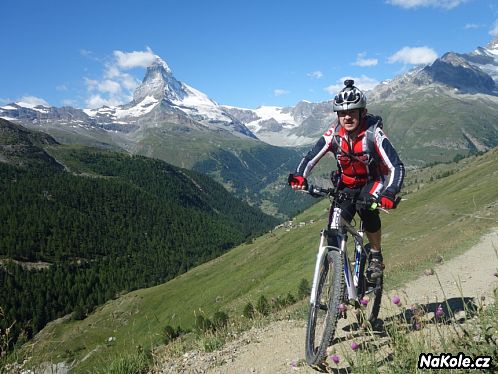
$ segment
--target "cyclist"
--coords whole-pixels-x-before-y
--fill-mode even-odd
[[[339,191],[343,191],[360,199],[369,198],[378,202],[381,207],[387,209],[392,209],[396,207],[396,196],[401,190],[405,172],[404,166],[393,146],[382,130],[382,118],[367,113],[365,94],[354,86],[354,80],[345,80],[345,86],[335,97],[333,101],[333,110],[338,114],[338,123],[333,125],[318,141],[315,145],[304,157],[299,164],[295,173],[289,175],[288,183],[295,190],[308,190],[307,178],[313,168],[327,152],[333,152],[337,162],[337,170],[333,172],[331,176],[333,184]],[[364,229],[370,245],[369,265],[367,269],[367,277],[372,280],[381,276],[384,268],[381,246],[381,223],[378,210],[362,209],[357,212],[364,222]],[[356,207],[350,200],[339,202],[343,218],[350,223],[356,212]]]

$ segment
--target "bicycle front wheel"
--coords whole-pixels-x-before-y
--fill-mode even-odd
[[[344,297],[344,290],[343,259],[341,253],[336,250],[332,250],[328,254],[320,270],[319,281],[317,285],[315,303],[310,305],[307,324],[305,353],[308,365],[323,371],[326,358],[326,351],[333,341],[338,319],[341,313],[339,307]]]

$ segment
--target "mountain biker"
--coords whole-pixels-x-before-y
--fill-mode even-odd
[[[327,152],[333,152],[337,162],[337,170],[332,173],[331,177],[334,185],[338,191],[343,191],[360,199],[365,198],[375,200],[383,209],[392,209],[396,207],[396,196],[401,190],[405,172],[404,166],[393,146],[382,130],[382,118],[367,113],[365,94],[354,86],[354,80],[345,80],[345,86],[335,97],[333,101],[333,110],[338,114],[338,123],[333,125],[318,141],[315,145],[304,157],[299,164],[295,173],[289,175],[288,183],[295,190],[308,190],[307,178],[313,168]],[[367,277],[372,280],[381,276],[384,268],[381,244],[381,224],[378,209],[357,208],[350,200],[338,202],[342,212],[341,217],[350,222],[357,211],[364,223],[365,232],[369,242],[370,248],[369,264],[367,270]]]

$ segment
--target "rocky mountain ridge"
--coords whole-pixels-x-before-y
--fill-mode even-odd
[[[133,100],[126,105],[83,110],[67,107],[59,108],[38,106],[29,108],[15,103],[0,107],[0,117],[15,121],[31,128],[48,128],[57,133],[63,132],[70,133],[72,138],[89,137],[94,140],[116,145],[133,153],[139,153],[162,158],[154,150],[158,146],[151,143],[153,137],[174,138],[179,134],[186,135],[195,133],[210,134],[217,139],[230,139],[234,136],[243,141],[258,138],[264,142],[278,146],[293,147],[312,144],[337,119],[329,101],[316,103],[302,101],[291,107],[279,107],[265,106],[255,109],[248,109],[219,105],[203,93],[177,80],[166,63],[159,57],[149,66],[142,82],[135,91]],[[464,154],[479,149],[488,149],[498,144],[498,130],[495,125],[498,112],[498,37],[484,47],[478,47],[472,52],[466,54],[447,52],[431,64],[417,67],[388,81],[383,82],[367,93],[369,110],[390,118],[386,130],[394,139],[413,132],[412,124],[423,117],[426,124],[416,130],[423,137],[436,137],[424,142],[444,152],[449,150],[448,155]],[[451,112],[466,112],[477,103],[482,108],[484,121],[470,127],[457,116],[450,122],[442,108]],[[405,151],[402,147],[414,147],[407,143],[400,148],[409,158],[408,163],[417,164],[442,158],[434,155],[420,160],[412,160],[412,151]],[[403,111],[412,110],[407,118],[392,116],[399,108]],[[433,126],[443,126],[449,134],[430,132]],[[426,118],[428,104],[431,108],[432,118]],[[185,136],[185,142],[189,142],[195,136]],[[222,151],[225,146],[218,144]],[[487,131],[490,135],[483,138]]]
[[[165,121],[188,127],[199,128],[209,131],[223,131],[235,136],[255,138],[254,134],[242,123],[228,114],[215,102],[205,94],[177,80],[168,66],[160,57],[156,56],[156,60],[148,67],[142,83],[135,89],[132,102],[123,105],[112,107],[105,106],[94,109],[80,109],[69,107],[56,108],[41,105],[35,106],[28,106],[22,103],[14,103],[0,107],[0,117],[23,125],[32,128],[51,128],[55,126],[61,131],[76,132],[72,129],[102,130],[115,132],[131,141],[139,139],[143,130],[149,127],[159,126]]]

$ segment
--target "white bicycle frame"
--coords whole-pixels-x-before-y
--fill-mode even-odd
[[[344,277],[346,284],[349,301],[353,300],[358,301],[357,289],[359,281],[360,262],[361,254],[364,249],[363,244],[363,230],[359,231],[352,225],[341,217],[341,212],[340,208],[334,208],[330,229],[337,230],[339,241],[339,247],[325,245],[327,242],[327,231],[322,229],[321,233],[320,244],[318,250],[313,279],[310,301],[312,305],[316,305],[317,291],[321,266],[324,266],[325,259],[329,251],[339,251],[343,259],[343,265]],[[351,269],[351,264],[347,255],[347,233],[351,234],[355,242],[355,264],[354,269]]]

